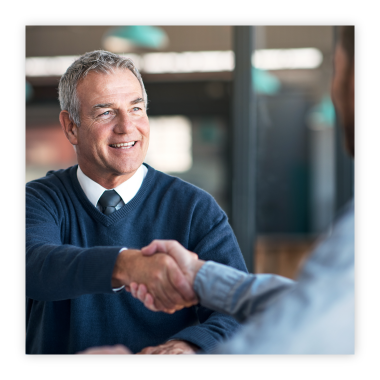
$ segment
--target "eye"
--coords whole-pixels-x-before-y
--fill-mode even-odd
[[[112,111],[110,110],[103,112],[102,114],[98,115],[98,118],[106,118],[111,116],[112,115]]]

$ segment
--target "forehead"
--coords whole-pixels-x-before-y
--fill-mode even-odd
[[[137,96],[142,97],[142,91],[140,83],[134,74],[128,69],[117,69],[106,74],[92,71],[81,81],[79,83],[77,87],[77,93],[81,102],[90,102],[97,101],[101,98],[122,96],[130,97]]]

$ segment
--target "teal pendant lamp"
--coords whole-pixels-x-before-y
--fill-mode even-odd
[[[28,82],[26,80],[25,94],[26,102],[30,101],[32,98],[34,93],[32,85]]]
[[[310,111],[308,116],[309,120],[313,121],[317,125],[322,125],[330,127],[334,126],[336,116],[334,107],[330,96],[326,94],[317,105],[313,107]]]
[[[130,26],[114,27],[107,31],[103,37],[103,45],[106,50],[117,53],[129,52],[134,50],[143,48],[146,49],[154,49],[156,50],[164,48],[168,45],[169,40],[167,35],[164,30],[158,27],[141,25],[139,26]]]
[[[274,95],[280,90],[281,84],[279,79],[273,75],[264,70],[252,67],[252,80],[255,92],[267,95]]]

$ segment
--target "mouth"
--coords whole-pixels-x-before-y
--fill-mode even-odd
[[[110,144],[109,146],[116,149],[130,149],[135,145],[137,141],[133,141],[126,143]]]

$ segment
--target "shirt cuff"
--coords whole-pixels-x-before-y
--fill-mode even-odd
[[[125,287],[124,285],[118,288],[113,288],[113,290],[112,288],[113,292],[117,293],[124,289]],[[125,247],[123,247],[119,252],[119,254],[123,251],[129,249]]]
[[[240,284],[243,279],[246,278],[247,274],[234,268],[209,260],[201,267],[196,276],[194,282],[194,292],[198,295],[201,305],[211,309],[227,313],[226,309],[229,304],[231,298],[233,297],[234,291]]]

